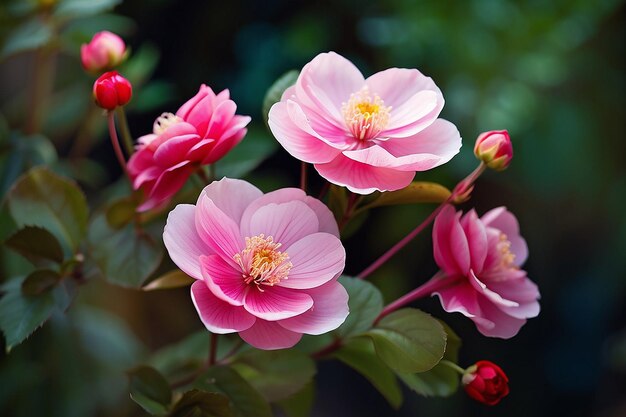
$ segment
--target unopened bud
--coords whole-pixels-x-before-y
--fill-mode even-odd
[[[510,137],[506,130],[494,131],[485,132],[479,135],[476,141],[474,152],[477,158],[482,161],[490,168],[500,171],[506,169],[510,163],[513,156],[513,150]]]
[[[89,43],[81,45],[81,60],[83,68],[90,72],[99,72],[113,69],[119,65],[127,56],[126,46],[123,40],[117,35],[111,32],[103,31],[95,34]]]
[[[115,71],[112,71],[105,73],[96,80],[93,87],[93,96],[97,105],[102,108],[108,110],[113,110],[119,106],[123,106],[129,102],[132,96],[132,87],[129,81]]]

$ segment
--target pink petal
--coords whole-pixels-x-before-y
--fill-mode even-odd
[[[366,83],[373,94],[377,94],[384,100],[385,106],[392,106],[393,109],[397,109],[418,93],[425,90],[432,91],[441,96],[441,92],[430,77],[426,77],[416,69],[391,68],[372,75],[365,80]]]
[[[204,281],[195,281],[191,287],[191,294],[192,300],[201,319],[206,328],[213,333],[221,334],[245,331],[253,326],[256,322],[256,318],[241,307],[233,306],[215,297],[206,285]]]
[[[342,152],[345,156],[351,159],[371,166],[385,168],[390,168],[402,171],[425,171],[439,164],[440,157],[429,154],[415,154],[396,157],[379,145],[374,145],[367,148]]]
[[[486,298],[494,304],[499,307],[519,307],[519,303],[504,298],[499,294],[489,289],[486,284],[481,281],[474,273],[471,269],[468,277],[470,283],[475,290]]]
[[[284,149],[297,159],[301,160],[308,163],[320,163],[327,162],[333,159],[340,151],[329,142],[315,132],[310,126],[305,115],[299,105],[293,101],[289,100],[286,102],[279,102],[274,104],[270,110],[268,123],[272,133]]]
[[[301,338],[303,334],[290,331],[279,325],[278,323],[257,319],[254,325],[248,329],[239,333],[240,337],[246,342],[259,349],[270,350],[290,348],[297,344]]]
[[[244,301],[244,308],[250,313],[259,318],[270,321],[280,320],[296,316],[305,312],[313,306],[313,299],[306,292],[275,286],[260,285],[259,288],[253,287],[247,292]]]
[[[313,60],[303,67],[296,83],[296,93],[298,100],[308,107],[318,109],[334,120],[336,125],[343,123],[343,116],[341,110],[342,104],[350,99],[350,95],[359,91],[364,85],[365,81],[360,71],[347,59],[333,52],[318,54]]]
[[[143,185],[152,181],[156,182],[156,180],[163,172],[163,168],[156,166],[152,166],[138,173],[138,175],[134,178],[132,186],[135,190],[139,189]]]
[[[241,225],[246,225],[244,229],[248,230],[251,216],[262,206],[272,203],[278,204],[296,200],[302,201],[310,207],[316,214],[319,222],[319,231],[329,233],[339,237],[339,233],[337,224],[332,213],[325,204],[315,198],[308,196],[299,188],[282,188],[268,193],[251,202],[241,218]]]
[[[189,177],[194,172],[194,167],[190,165],[190,161],[183,161],[167,169],[162,173],[155,183],[151,190],[147,200],[137,208],[137,211],[141,212],[149,210],[157,206],[170,198],[180,190]]]
[[[257,236],[263,234],[266,236],[272,236],[275,242],[281,243],[283,248],[288,248],[296,241],[319,230],[319,225],[316,214],[304,202],[295,200],[290,202],[277,204],[273,203],[264,206],[260,208],[251,216],[248,229],[242,222],[242,234],[247,237]]]
[[[212,164],[223,158],[229,151],[241,142],[247,133],[247,129],[244,128],[240,130],[233,135],[229,137],[219,140],[202,161],[202,164]]]
[[[189,114],[194,107],[196,107],[199,102],[208,96],[215,97],[215,95],[210,87],[203,84],[200,88],[197,94],[180,107],[176,113],[177,116],[182,118],[183,120],[187,120]]]
[[[200,266],[200,256],[210,254],[211,251],[200,238],[195,227],[195,206],[187,204],[179,204],[169,213],[163,235],[163,240],[170,257],[181,270],[190,276],[197,279],[202,279],[202,274]]]
[[[349,313],[348,304],[348,295],[344,287],[336,281],[332,281],[319,287],[308,290],[306,291],[313,299],[314,304],[312,308],[304,313],[289,319],[282,320],[278,322],[282,327],[295,332],[316,335],[322,334],[337,328],[344,322]]]
[[[526,319],[518,319],[504,312],[484,297],[480,297],[478,298],[484,319],[494,324],[486,326],[479,322],[476,322],[478,330],[484,335],[490,337],[496,337],[506,339],[510,338],[516,335],[522,326],[526,323]]]
[[[187,154],[200,139],[200,137],[195,133],[176,136],[171,138],[167,141],[161,144],[156,150],[154,154],[154,159],[155,163],[163,167],[169,167],[176,164],[181,161],[186,159]]]
[[[418,155],[429,156],[432,158],[429,164],[422,167],[420,170],[430,169],[443,164],[447,162],[459,152],[461,145],[461,137],[456,127],[451,123],[442,119],[437,119],[429,126],[422,131],[412,136],[396,139],[392,138],[378,144],[395,157],[402,157],[408,155]]]
[[[448,275],[459,274],[466,276],[469,272],[470,264],[469,244],[462,228],[459,222],[461,212],[455,212],[451,205],[447,205],[439,214],[435,220],[433,231],[433,244],[435,261]]]
[[[470,256],[470,265],[471,269],[478,272],[482,270],[487,255],[488,245],[487,234],[484,226],[478,217],[474,209],[464,215],[460,222],[468,241]]]
[[[228,303],[235,306],[243,306],[245,295],[249,287],[245,284],[241,271],[234,268],[233,265],[225,261],[219,255],[211,255],[207,256],[201,256],[200,260],[202,275],[208,287],[215,296]]]
[[[196,162],[200,162],[201,165],[205,165],[204,160],[211,151],[215,144],[215,139],[202,139],[197,142],[193,147],[189,149],[185,159]]]
[[[354,161],[342,155],[338,155],[335,159],[328,163],[322,164],[316,164],[315,168],[322,177],[334,184],[347,187],[351,191],[360,194],[369,194],[375,191],[391,191],[403,188],[410,184],[415,175],[415,172],[406,172],[388,168],[381,168],[368,165],[360,162]]]
[[[488,286],[492,291],[499,294],[503,297],[514,301],[518,303],[518,307],[508,307],[498,306],[502,311],[511,316],[519,319],[532,318],[537,316],[540,311],[540,305],[537,301],[540,297],[537,287],[530,279],[526,278],[489,283]]]
[[[293,266],[287,279],[282,280],[278,285],[287,288],[308,289],[317,287],[331,280],[342,272],[345,265],[346,254],[341,242],[336,236],[326,233],[316,233],[307,236],[299,240],[285,250],[289,256]]]
[[[234,262],[232,258],[235,254],[240,252],[245,246],[245,241],[239,232],[239,228],[235,221],[218,208],[214,202],[203,192],[199,197],[196,209],[195,223],[199,235],[206,244],[216,253],[228,262]]]
[[[395,138],[403,138],[413,136],[431,125],[437,118],[443,107],[444,103],[443,97],[439,94],[433,91],[421,91],[413,96],[402,105],[397,108],[391,110],[389,123],[381,134],[381,136],[387,136]]]
[[[228,127],[235,114],[237,107],[234,101],[230,100],[227,100],[217,105],[211,117],[205,137],[212,138],[220,138],[225,129]]]
[[[179,136],[192,135],[196,135],[197,131],[195,127],[189,123],[183,122],[179,122],[168,127],[163,133],[159,135],[152,141],[148,143],[148,147],[156,150],[165,143],[171,139]]]
[[[248,206],[262,198],[264,196],[261,190],[246,181],[228,178],[224,178],[218,181],[215,181],[205,187],[200,196],[198,202],[206,198],[210,199],[215,205],[220,210],[239,226],[244,212]]]
[[[493,322],[484,318],[482,310],[478,300],[479,296],[472,286],[466,280],[462,280],[454,285],[432,293],[438,296],[445,311],[450,313],[454,312],[458,312],[473,320],[476,324],[486,328],[496,326]]]
[[[481,218],[482,221],[486,226],[498,229],[506,235],[511,244],[510,250],[515,255],[515,259],[514,263],[518,266],[521,266],[526,260],[528,256],[528,248],[525,240],[519,235],[519,224],[515,216],[504,207],[498,207],[484,214]]]
[[[152,150],[144,147],[144,148],[137,150],[130,158],[127,164],[128,169],[132,176],[136,176],[138,175],[147,169],[153,167],[154,163]]]

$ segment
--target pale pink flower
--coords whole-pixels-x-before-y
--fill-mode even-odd
[[[145,135],[138,139],[137,152],[133,154],[128,163],[128,170],[132,178],[134,189],[143,188],[146,198],[145,202],[139,207],[137,211],[147,211],[165,202],[181,188],[192,173],[200,166],[216,162],[242,140],[247,131],[246,127],[252,118],[235,114],[237,106],[229,97],[229,90],[224,90],[216,95],[208,86],[202,85],[198,93],[181,107],[175,114],[163,113],[154,123],[153,134]]]
[[[91,72],[96,72],[113,69],[121,63],[126,57],[127,54],[125,42],[117,35],[108,31],[102,31],[95,34],[92,39],[88,44],[82,44],[80,52],[81,56],[81,62],[84,69]]]
[[[456,212],[452,206],[446,206],[435,220],[433,232],[434,256],[437,263],[447,278],[442,279],[443,286],[434,292],[440,298],[443,308],[448,312],[459,312],[473,320],[481,333],[491,337],[510,338],[517,334],[528,318],[536,317],[540,310],[538,300],[540,296],[537,286],[527,276],[526,271],[519,269],[528,256],[526,241],[520,236],[518,222],[514,215],[503,207],[495,208],[479,218],[473,209],[462,217],[462,211]]]
[[[320,54],[303,68],[295,85],[285,91],[280,102],[273,105],[269,113],[269,125],[278,142],[295,158],[314,165],[319,174],[331,183],[346,187],[355,193],[368,194],[376,190],[385,191],[401,189],[411,182],[416,172],[431,169],[448,161],[460,150],[461,140],[458,130],[450,122],[437,118],[444,105],[442,93],[432,80],[415,69],[391,68],[377,73],[366,79],[350,61],[333,52]]]
[[[305,195],[301,189],[286,188],[265,194],[245,181],[225,178],[207,186],[200,195],[196,205],[180,204],[170,213],[164,231],[164,242],[172,260],[186,273],[197,280],[191,287],[192,299],[203,323],[209,331],[220,334],[238,332],[245,341],[259,349],[277,349],[291,347],[299,341],[303,333],[317,335],[336,329],[348,316],[347,293],[337,280],[345,265],[345,251],[339,239],[337,225],[329,209],[319,201]]]

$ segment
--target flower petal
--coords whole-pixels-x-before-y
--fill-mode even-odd
[[[191,294],[192,300],[201,319],[206,328],[213,333],[222,334],[245,331],[253,326],[257,320],[256,318],[241,307],[233,306],[215,297],[209,289],[204,281],[195,281],[191,287]]]
[[[274,286],[261,285],[259,288],[253,287],[247,292],[244,301],[244,308],[249,312],[255,316],[265,320],[272,321],[280,320],[296,316],[305,312],[313,306],[313,299],[305,292]]]
[[[470,284],[464,278],[456,284],[433,292],[433,295],[438,296],[445,311],[450,313],[454,312],[458,312],[473,320],[476,324],[486,328],[496,326],[493,322],[484,318],[482,310],[478,301],[479,295]]]
[[[473,209],[462,217],[461,222],[460,222],[468,241],[470,257],[470,266],[473,271],[480,272],[482,269],[487,255],[488,245],[487,234],[484,226],[478,218],[477,213]]]
[[[187,134],[179,135],[171,138],[167,141],[161,144],[156,150],[154,154],[154,162],[163,167],[169,167],[185,159],[189,151],[199,142],[200,138],[196,132]]]
[[[137,208],[138,213],[149,210],[161,204],[178,192],[182,187],[194,170],[194,167],[190,165],[190,161],[183,161],[163,171],[149,191],[147,200]]]
[[[386,106],[392,106],[393,109],[397,109],[421,91],[432,91],[441,96],[441,92],[431,78],[424,76],[421,72],[416,69],[391,68],[386,70],[375,73],[366,79],[365,83],[369,88],[372,93],[377,94],[383,99]]]
[[[318,287],[306,291],[313,299],[314,304],[312,308],[306,312],[295,317],[278,321],[280,325],[295,332],[316,335],[322,334],[337,328],[344,322],[349,313],[348,304],[348,294],[342,285],[334,280]]]
[[[512,213],[502,206],[491,210],[483,215],[481,219],[486,226],[498,229],[506,235],[511,244],[510,250],[515,256],[514,262],[517,266],[521,266],[526,260],[528,256],[528,248],[525,239],[519,235],[519,224],[516,218]]]
[[[199,197],[196,208],[195,224],[199,235],[206,244],[216,253],[228,262],[234,262],[232,258],[235,254],[240,252],[245,246],[245,242],[243,238],[240,234],[238,225],[234,220],[217,207],[215,203],[203,192]]]
[[[526,323],[525,319],[516,318],[504,312],[485,297],[480,297],[479,295],[478,299],[484,318],[494,324],[493,325],[485,326],[478,322],[476,322],[478,330],[484,335],[490,337],[496,337],[506,339],[511,338],[517,334],[522,326]]]
[[[272,236],[274,241],[281,243],[283,248],[288,248],[295,242],[308,235],[315,233],[319,230],[319,223],[317,217],[311,208],[302,201],[295,200],[290,202],[277,204],[273,203],[261,207],[251,215],[249,226],[242,224],[242,234],[247,237],[257,236],[263,234],[266,236]]]
[[[441,158],[435,155],[429,154],[413,154],[396,157],[380,146],[376,144],[366,148],[348,151],[344,151],[343,154],[352,160],[360,162],[370,166],[395,169],[401,171],[424,171],[436,166]]]
[[[282,280],[278,285],[285,288],[308,289],[317,287],[331,280],[340,274],[344,269],[346,255],[345,250],[340,241],[336,236],[326,233],[316,233],[304,237],[288,247],[285,251],[289,256],[293,266],[287,279]]]
[[[171,259],[185,273],[196,279],[202,279],[202,274],[200,264],[200,256],[211,253],[211,251],[205,244],[199,236],[195,227],[195,206],[187,204],[178,204],[176,208],[169,213],[163,235],[163,240]]]
[[[227,178],[226,177],[218,181],[215,181],[204,188],[198,201],[204,198],[210,199],[215,205],[219,209],[239,226],[243,213],[250,204],[263,197],[263,192],[253,185],[243,180]]]
[[[192,109],[196,107],[198,103],[206,97],[209,96],[215,97],[215,95],[211,88],[202,83],[197,94],[181,106],[176,113],[177,116],[182,118],[183,120],[187,120]]]
[[[439,214],[435,220],[433,231],[433,243],[435,260],[439,267],[449,275],[459,274],[467,276],[470,266],[470,261],[469,244],[459,221],[462,212],[456,212],[451,205],[447,205]]]
[[[329,163],[313,165],[322,177],[334,184],[347,187],[351,191],[360,194],[369,194],[375,191],[391,191],[400,189],[409,185],[416,173],[412,172],[400,171],[395,169],[375,167],[359,162],[353,160],[341,154]]]
[[[201,256],[200,260],[202,275],[208,287],[216,297],[234,306],[242,306],[244,301],[245,295],[249,287],[245,283],[241,272],[234,268],[233,265],[225,261],[219,255],[210,255],[208,256]]]
[[[269,322],[261,319],[257,319],[254,325],[248,329],[239,333],[240,337],[246,342],[259,349],[270,350],[283,349],[292,347],[298,343],[303,334],[290,331],[275,322]]]

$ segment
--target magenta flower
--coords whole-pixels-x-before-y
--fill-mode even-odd
[[[461,138],[454,124],[437,118],[444,105],[443,95],[433,81],[415,69],[391,68],[373,75],[366,79],[350,61],[333,52],[319,54],[303,68],[295,85],[285,91],[280,102],[273,105],[269,113],[269,125],[278,142],[295,158],[314,165],[319,174],[330,182],[348,188],[355,193],[368,194],[376,190],[385,191],[400,189],[410,184],[416,172],[431,169],[448,161],[460,150]]]
[[[128,163],[128,170],[132,178],[134,189],[144,189],[146,201],[138,207],[138,211],[146,211],[164,203],[181,188],[192,173],[200,166],[216,162],[242,140],[247,131],[246,126],[252,119],[248,116],[235,115],[237,106],[229,97],[229,91],[225,90],[216,95],[208,86],[202,85],[198,93],[178,110],[175,115],[171,113],[164,113],[155,121],[152,134],[146,135],[138,139],[137,153],[133,154]]]
[[[452,206],[446,206],[435,220],[433,232],[434,256],[437,263],[447,277],[443,282],[447,283],[433,293],[440,297],[443,308],[448,312],[459,312],[473,320],[481,333],[491,337],[510,338],[517,334],[526,319],[538,316],[540,309],[538,301],[540,297],[537,286],[528,278],[526,272],[520,268],[526,259],[528,252],[525,240],[520,236],[518,223],[514,215],[502,207],[491,210],[479,219],[474,209],[461,217],[462,211],[456,212]]]
[[[202,321],[209,331],[220,334],[238,332],[245,341],[259,349],[277,349],[291,347],[299,341],[303,333],[317,335],[336,329],[348,316],[347,293],[337,280],[345,265],[345,251],[339,239],[337,225],[329,209],[319,201],[306,195],[299,189],[282,189],[263,195],[261,191],[245,181],[225,178],[207,186],[200,195],[196,205],[179,204],[169,215],[164,232],[164,242],[172,260],[186,273],[197,280],[191,287],[192,299]]]

